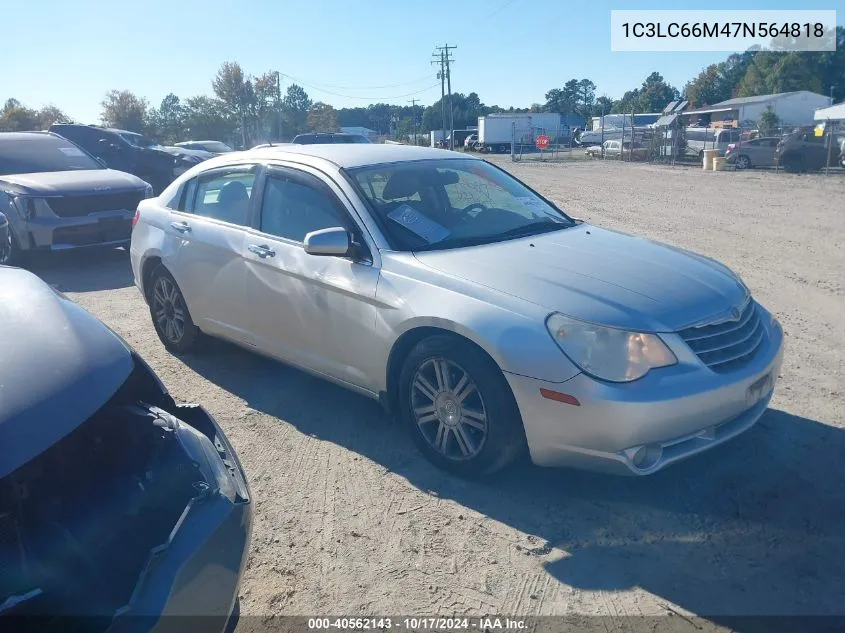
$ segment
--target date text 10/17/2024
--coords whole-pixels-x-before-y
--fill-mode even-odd
[[[458,631],[462,630],[489,631],[522,630],[527,629],[527,622],[523,619],[506,617],[476,617],[472,618],[460,617],[451,618],[437,617],[402,617],[398,618],[386,617],[319,617],[308,619],[308,630],[322,630],[381,631],[395,629],[413,631]]]

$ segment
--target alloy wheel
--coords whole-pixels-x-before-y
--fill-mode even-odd
[[[750,159],[746,156],[742,155],[737,158],[736,165],[737,169],[746,169],[750,167]]]
[[[156,322],[161,332],[170,343],[178,344],[184,335],[185,329],[185,317],[186,313],[184,300],[176,284],[169,278],[162,276],[156,280],[153,290],[152,303],[153,312]]]
[[[473,458],[481,452],[488,434],[488,421],[486,408],[479,389],[467,371],[451,360],[440,357],[427,360],[419,366],[411,381],[411,405],[415,421],[421,434],[432,448],[445,457],[454,461],[465,461]]]

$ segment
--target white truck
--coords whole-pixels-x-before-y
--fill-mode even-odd
[[[568,137],[569,128],[561,129],[561,116],[556,113],[511,113],[506,114],[494,114],[478,117],[478,138],[474,145],[473,149],[484,152],[499,153],[510,151],[515,135],[517,144],[533,144],[537,136],[546,135],[550,137],[552,143],[565,142]],[[564,137],[563,141],[559,141],[557,137]]]

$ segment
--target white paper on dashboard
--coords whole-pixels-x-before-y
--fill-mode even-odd
[[[425,240],[429,243],[435,243],[441,241],[449,235],[450,231],[438,223],[428,218],[417,211],[407,204],[403,204],[388,214],[389,218],[406,228]]]

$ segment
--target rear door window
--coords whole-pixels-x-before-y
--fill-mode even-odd
[[[231,169],[216,170],[210,174],[199,176],[187,184],[182,203],[184,210],[199,216],[218,220],[242,226],[249,225],[249,214],[256,175],[255,169],[240,167]]]

